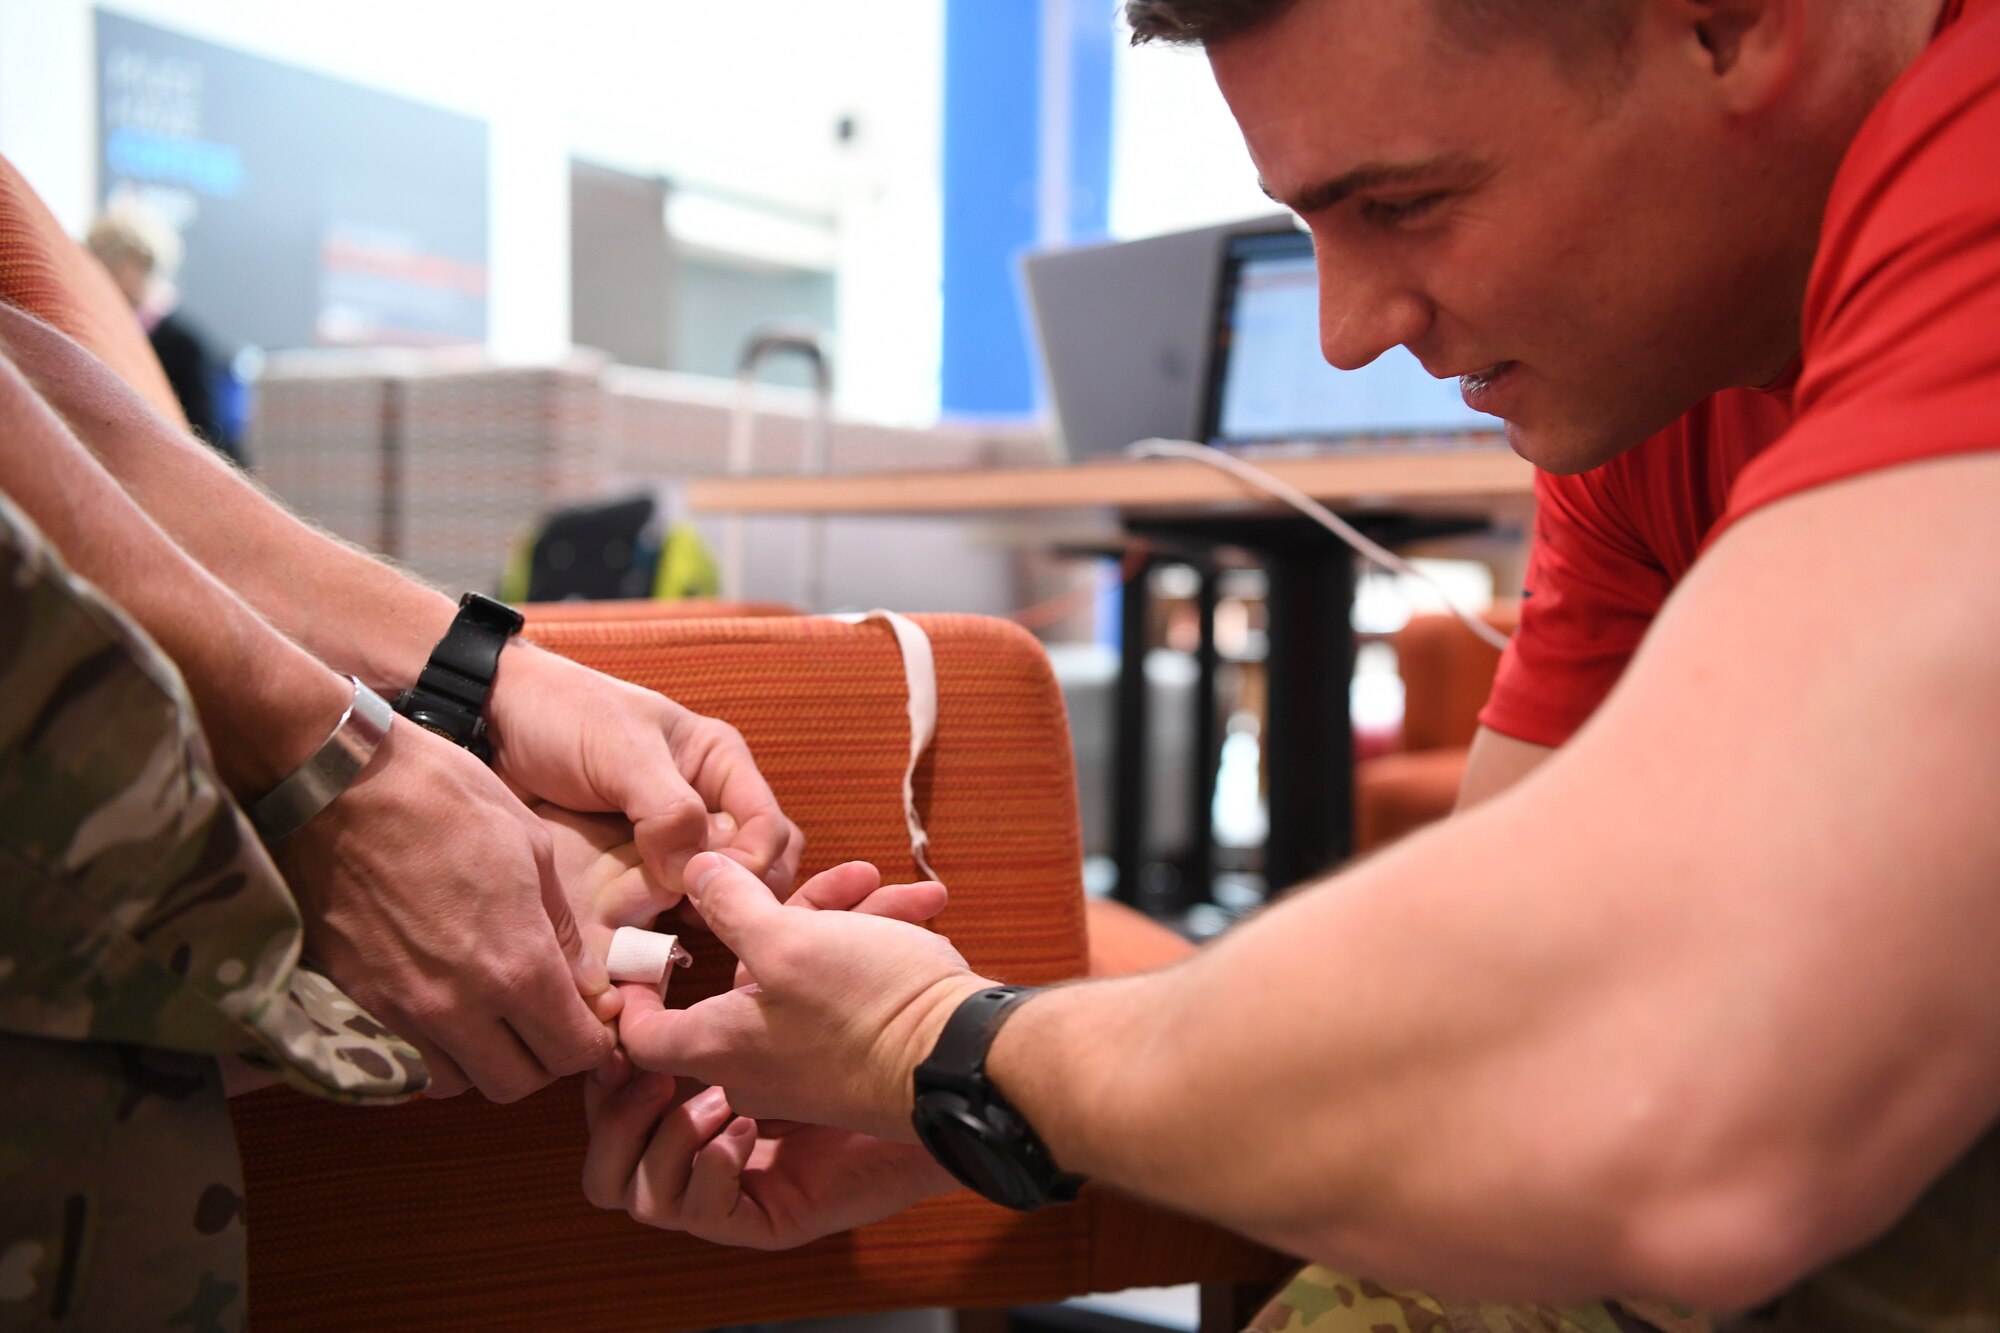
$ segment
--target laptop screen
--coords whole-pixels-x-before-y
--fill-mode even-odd
[[[1397,346],[1358,371],[1339,371],[1325,362],[1320,351],[1317,284],[1310,236],[1292,226],[1280,231],[1230,237],[1226,243],[1216,314],[1206,426],[1208,441],[1219,446],[1337,441],[1350,436],[1499,430],[1501,422],[1465,406],[1455,381],[1433,379],[1409,351]]]

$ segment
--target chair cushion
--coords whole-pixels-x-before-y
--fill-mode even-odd
[[[1357,765],[1355,777],[1355,853],[1367,854],[1427,824],[1447,816],[1453,810],[1469,753],[1464,747],[1380,756]]]

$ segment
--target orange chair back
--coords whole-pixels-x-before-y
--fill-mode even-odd
[[[579,1194],[584,1133],[576,1079],[509,1107],[470,1096],[377,1112],[330,1106],[274,1089],[234,1104],[246,1172],[253,1328],[449,1327],[670,1330],[898,1307],[1003,1305],[1144,1283],[1275,1276],[1283,1261],[1230,1235],[1093,1191],[1078,1205],[1020,1217],[963,1194],[933,1200],[897,1218],[781,1254],[720,1248],[592,1209]],[[915,877],[900,797],[908,743],[902,662],[888,627],[796,619],[531,621],[530,633],[546,645],[737,725],[788,812],[808,834],[806,873],[850,858],[873,860],[891,880]],[[1062,703],[1044,654],[1027,634],[1000,621],[929,615],[941,693],[937,737],[915,784],[936,867],[954,895],[938,925],[984,974],[1029,985],[1083,974],[1085,964],[1075,783]],[[732,961],[709,936],[689,939],[699,963],[680,999],[726,986]]]

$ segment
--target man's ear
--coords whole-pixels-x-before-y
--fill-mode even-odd
[[[1670,0],[1693,54],[1728,111],[1738,114],[1753,113],[1771,105],[1795,80],[1803,36],[1804,0]]]

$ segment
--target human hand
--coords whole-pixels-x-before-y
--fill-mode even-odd
[[[955,1190],[958,1183],[920,1147],[797,1121],[758,1121],[734,1114],[723,1089],[691,1084],[679,1090],[670,1074],[634,1072],[627,1055],[619,1050],[586,1081],[586,1115],[591,1135],[583,1172],[584,1195],[597,1207],[624,1211],[642,1223],[724,1244],[771,1250],[788,1248],[890,1216],[927,1197]]]
[[[585,947],[598,960],[608,960],[613,935],[619,927],[653,928],[659,916],[683,900],[679,889],[663,889],[639,856],[630,823],[621,815],[582,814],[542,802],[532,809],[550,836],[554,869],[570,905]],[[623,1005],[621,991],[614,986],[592,1002],[598,1018],[610,1021]]]
[[[689,896],[719,940],[737,955],[750,983],[678,1011],[669,1011],[629,986],[619,1022],[620,1041],[635,1066],[678,1073],[724,1088],[735,1111],[750,1118],[805,1120],[901,1142],[911,1142],[912,1070],[934,1045],[938,1031],[961,999],[990,984],[973,973],[947,940],[917,926],[865,908],[930,890],[923,885],[875,889],[851,911],[802,911],[779,902],[768,887],[728,858],[706,854],[689,861],[685,883]],[[829,886],[801,888],[824,902],[852,894],[865,879],[849,865],[827,873],[846,877]]]
[[[721,1089],[689,1084],[678,1091],[671,1075],[635,1072],[627,1053],[618,1050],[585,1084],[586,1117],[592,1133],[584,1170],[585,1196],[599,1207],[624,1210],[641,1222],[722,1243],[769,1249],[785,1248],[888,1216],[925,1197],[955,1189],[956,1182],[922,1149],[823,1126],[736,1116]],[[883,887],[875,867],[851,861],[809,879],[787,903],[786,911],[851,911],[915,922],[929,919],[945,906],[946,890],[935,882]],[[656,1013],[664,1007],[650,987],[626,986],[634,1012]],[[748,979],[739,965],[737,985]]]
[[[273,850],[301,905],[307,952],[363,1007],[417,1046],[432,1070],[431,1095],[448,1096],[474,1085],[495,1102],[515,1101],[561,1076],[594,1067],[610,1052],[613,1037],[590,1006],[610,989],[601,958],[585,947],[553,866],[550,834],[489,770],[467,752],[398,718],[374,760],[334,803]]]
[[[487,707],[496,772],[524,796],[583,813],[618,813],[630,821],[638,853],[658,885],[676,886],[688,857],[710,847],[742,863],[781,893],[790,888],[803,850],[803,836],[779,808],[739,732],[721,721],[695,714],[654,691],[623,682],[517,639],[503,651]]]

